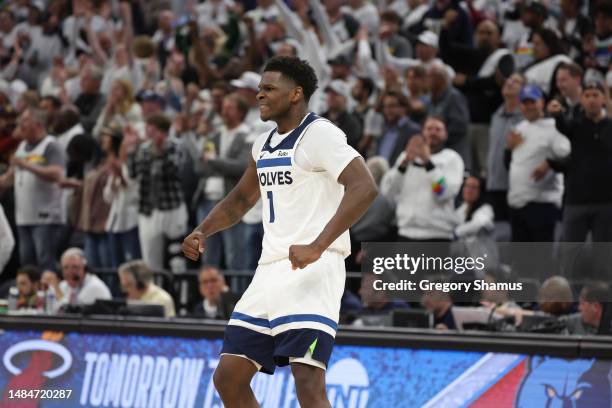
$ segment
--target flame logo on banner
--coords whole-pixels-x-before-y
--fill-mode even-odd
[[[65,373],[72,364],[72,357],[69,351],[59,343],[63,337],[63,332],[43,332],[42,340],[32,340],[21,342],[7,349],[3,357],[3,362],[7,370],[15,375],[7,384],[2,394],[0,405],[4,408],[36,408],[40,405],[38,400],[30,399],[9,399],[9,392],[20,390],[38,390],[43,389],[47,379],[57,377]],[[13,357],[17,354],[28,351],[32,353],[28,364],[22,371],[13,364]],[[63,360],[61,366],[53,368],[54,355],[60,356]]]

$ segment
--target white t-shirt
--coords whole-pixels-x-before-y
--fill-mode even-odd
[[[95,275],[86,272],[83,285],[78,288],[73,288],[65,281],[61,281],[59,285],[64,297],[58,305],[69,303],[74,299],[74,303],[80,305],[93,304],[96,299],[109,300],[112,298],[111,292],[103,281]]]
[[[209,318],[213,319],[217,316],[216,315],[218,308],[216,305],[212,305],[208,300],[209,299],[205,299],[203,302],[203,307],[206,317]]]

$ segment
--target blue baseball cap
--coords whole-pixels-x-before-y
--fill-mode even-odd
[[[526,100],[538,100],[543,98],[543,94],[541,90],[538,86],[534,85],[524,85],[520,92],[519,98],[522,103]]]
[[[142,90],[137,93],[137,94],[135,99],[140,102],[150,101],[158,103],[163,109],[165,106],[166,102],[163,96],[162,96],[154,91],[150,90]]]

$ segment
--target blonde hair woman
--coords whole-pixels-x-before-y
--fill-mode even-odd
[[[99,138],[101,129],[108,126],[121,128],[127,125],[138,126],[142,121],[142,114],[140,106],[135,100],[133,89],[131,83],[123,79],[116,79],[113,83],[105,106],[95,126],[93,133],[96,138]]]

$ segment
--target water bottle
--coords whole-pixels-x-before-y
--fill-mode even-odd
[[[54,291],[52,289],[48,289],[46,295],[45,309],[47,314],[53,314],[55,310],[55,300],[56,300]]]
[[[41,313],[40,314],[44,313],[45,309],[45,303],[46,299],[45,298],[45,294],[43,290],[38,290],[37,292],[36,303],[36,307],[37,313]]]
[[[17,310],[17,304],[18,300],[19,292],[17,287],[11,287],[9,290],[8,304],[8,308],[9,312],[13,312]]]

